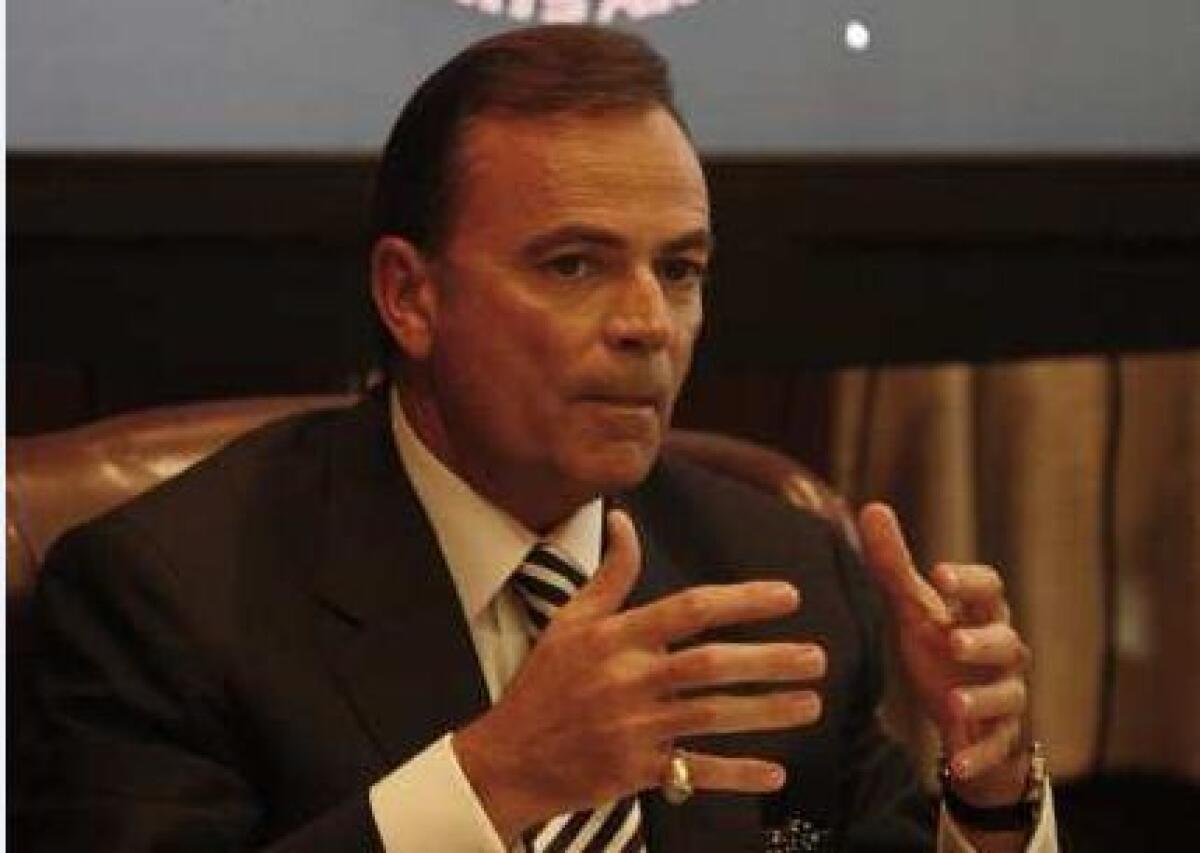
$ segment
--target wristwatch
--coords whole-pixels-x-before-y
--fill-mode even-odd
[[[1020,799],[1009,805],[990,807],[975,806],[960,798],[954,791],[949,761],[943,756],[940,763],[939,776],[943,801],[947,810],[955,822],[967,828],[989,831],[1007,831],[1030,830],[1035,826],[1039,817],[1048,773],[1043,745],[1035,740],[1030,746],[1030,763],[1024,791]]]

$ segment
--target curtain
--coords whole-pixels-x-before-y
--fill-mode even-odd
[[[857,503],[877,497],[893,504],[905,524],[915,556],[926,568],[935,560],[982,561],[1001,568],[1017,625],[1035,652],[1031,676],[1033,728],[1047,745],[1052,771],[1062,779],[1105,768],[1133,768],[1164,771],[1200,779],[1200,352],[1164,354],[1042,359],[981,366],[959,365],[845,370],[834,377],[831,436],[832,474],[835,485]],[[897,678],[893,678],[888,721],[932,766],[936,745],[932,732],[916,718]]]

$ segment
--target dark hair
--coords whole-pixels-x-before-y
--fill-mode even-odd
[[[463,133],[471,119],[484,115],[531,118],[559,114],[579,114],[662,105],[684,126],[675,108],[666,60],[642,39],[625,31],[589,25],[547,25],[514,30],[481,41],[466,49],[425,80],[405,106],[392,129],[377,172],[372,217],[372,241],[388,234],[402,236],[424,252],[438,252],[450,227],[456,191],[455,178]]]

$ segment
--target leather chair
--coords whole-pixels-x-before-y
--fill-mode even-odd
[[[29,602],[46,549],[65,529],[94,517],[192,465],[238,435],[272,419],[305,410],[350,403],[349,396],[293,396],[185,404],[120,415],[77,428],[35,436],[9,439],[7,446],[7,539],[9,707],[9,735],[19,734],[20,718],[26,718],[29,696],[21,684],[32,658]],[[854,543],[854,525],[843,501],[820,479],[787,455],[748,441],[707,432],[674,429],[667,438],[667,452],[683,454],[704,465],[781,496],[830,520]]]

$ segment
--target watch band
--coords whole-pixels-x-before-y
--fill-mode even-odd
[[[982,807],[970,804],[957,795],[953,788],[949,762],[943,757],[939,773],[943,801],[948,812],[956,822],[967,828],[989,831],[1016,831],[1033,829],[1040,815],[1040,808],[1047,775],[1043,746],[1035,740],[1031,745],[1030,765],[1023,795],[1014,803],[1001,806]]]
[[[947,786],[943,792],[943,800],[947,810],[955,821],[965,827],[989,831],[1006,831],[1029,830],[1035,823],[1035,803],[1024,799],[1009,805],[993,807],[981,807],[972,805],[959,797]]]

